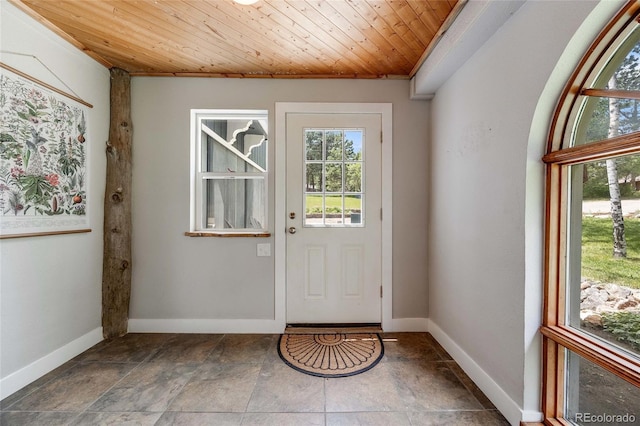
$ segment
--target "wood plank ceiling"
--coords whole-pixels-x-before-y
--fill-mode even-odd
[[[464,5],[465,0],[260,0],[252,5],[242,5],[230,0],[10,0],[16,5],[107,67],[118,67],[134,75],[157,75],[235,77],[306,78],[408,78],[412,76]]]

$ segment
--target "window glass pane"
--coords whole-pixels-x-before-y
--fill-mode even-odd
[[[343,160],[343,131],[339,130],[325,130],[326,146],[326,160],[333,161],[339,161]]]
[[[569,233],[567,265],[568,323],[572,326],[592,334],[598,338],[616,345],[635,355],[640,355],[640,154],[571,166],[572,187],[569,208]]]
[[[206,172],[215,172],[219,173],[232,172],[266,172],[267,152],[267,132],[260,120],[247,119],[241,120],[212,120],[202,120],[201,126],[202,150],[201,154],[202,160],[201,171]]]
[[[344,197],[340,195],[327,195],[325,198],[325,224],[330,225],[343,224],[343,207]]]
[[[342,163],[326,163],[325,168],[326,183],[325,190],[327,192],[342,192]]]
[[[634,25],[635,28],[629,32],[625,40],[609,61],[591,87],[604,89],[633,90],[640,90],[640,26]],[[612,84],[611,78],[615,79],[615,83]]]
[[[640,131],[640,101],[631,98],[621,99],[602,97],[588,97],[585,101],[580,122],[580,129],[576,134],[575,145],[598,141],[635,132]],[[592,87],[599,89],[634,91],[640,91],[640,32],[637,28],[629,37],[595,81]]]
[[[345,137],[344,150],[345,160],[351,161],[356,160],[363,160],[362,153],[363,130],[346,130],[345,133]]]
[[[640,389],[602,368],[567,350],[566,399],[566,418],[580,425],[621,425],[625,424],[634,425],[640,424]]]
[[[306,192],[322,192],[323,188],[323,182],[322,163],[306,163],[305,189]]]
[[[585,104],[585,114],[590,114],[585,119],[586,130],[576,141],[576,145],[599,141],[618,136],[640,131],[640,101],[633,99],[621,99],[594,97],[590,97]]]
[[[314,226],[323,225],[324,223],[324,195],[306,195],[305,200],[305,212],[304,225]]]
[[[345,163],[345,192],[362,192],[362,163]]]
[[[205,217],[206,222],[203,227],[207,229],[265,229],[265,181],[263,177],[249,179],[235,178],[206,179],[203,186],[205,193],[203,197],[204,207],[206,212]]]
[[[345,197],[345,224],[362,224],[362,195],[350,195]]]
[[[317,130],[305,130],[305,156],[306,160],[323,160],[322,156],[323,148],[323,131]]]

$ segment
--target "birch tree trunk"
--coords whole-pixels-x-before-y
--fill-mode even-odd
[[[110,126],[106,152],[107,159],[106,182],[104,206],[104,242],[102,292],[102,321],[104,337],[108,339],[127,334],[131,284],[131,226],[132,140],[130,82],[130,75],[122,69],[111,68]]]
[[[611,207],[611,214],[613,226],[613,257],[618,258],[625,258],[627,254],[624,221],[621,204],[621,197],[618,178],[616,159],[608,159],[606,162],[607,174]],[[609,138],[618,136],[620,113],[619,99],[610,98],[609,103],[609,130],[608,134]],[[609,89],[614,90],[617,88],[617,84],[615,74],[609,81]]]

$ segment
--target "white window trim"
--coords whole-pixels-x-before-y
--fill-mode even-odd
[[[248,229],[244,228],[236,230],[228,229],[203,229],[199,223],[203,209],[201,193],[203,181],[212,178],[234,178],[235,174],[227,173],[200,172],[198,167],[201,163],[202,127],[202,119],[214,115],[216,119],[224,120],[255,119],[259,116],[268,117],[268,110],[241,110],[219,109],[192,109],[190,115],[190,220],[188,236],[213,236],[217,235],[230,236],[234,235],[251,236],[269,236],[268,230],[269,196],[268,192],[269,184],[269,174],[266,170],[262,173],[243,173],[242,179],[264,178],[265,188],[265,219],[262,229]],[[250,164],[259,170],[263,169],[226,142],[212,135],[224,146],[230,149]]]

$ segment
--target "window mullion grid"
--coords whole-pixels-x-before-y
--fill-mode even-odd
[[[607,98],[628,99],[640,99],[640,91],[630,90],[622,90],[600,89],[592,88],[590,89],[583,89],[580,94],[583,96],[592,97],[603,97]]]
[[[266,178],[266,172],[199,172],[199,178],[203,180],[210,179],[232,179],[236,178],[241,179],[245,179]]]
[[[327,183],[326,174],[327,147],[327,134],[326,130],[322,130],[322,157],[321,155],[322,163],[322,225],[326,227],[326,187]]]
[[[344,226],[345,222],[345,204],[346,178],[345,173],[346,175],[346,169],[344,157],[344,151],[343,154],[341,165],[341,176],[342,180],[341,193],[341,217],[342,223]],[[343,152],[344,150],[344,139],[343,141]]]
[[[345,142],[346,142],[344,129],[342,131],[341,148],[342,153],[341,162],[341,176],[342,180],[341,191],[341,222],[344,226],[346,223],[345,208],[346,204],[345,200],[346,184],[346,179],[345,146]]]
[[[570,165],[605,159],[619,156],[640,153],[640,132],[635,132],[605,140],[571,147],[551,152],[543,157],[543,161],[548,164],[566,165]]]

